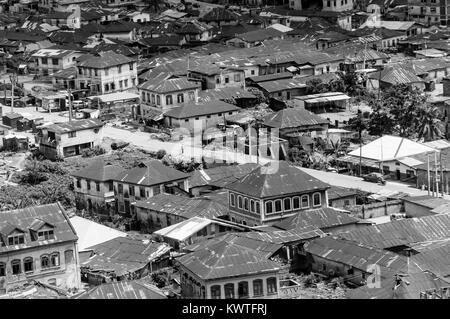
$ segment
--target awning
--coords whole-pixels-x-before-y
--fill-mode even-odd
[[[162,120],[164,116],[163,115],[162,111],[161,111],[154,109],[148,109],[146,114],[142,117],[144,117],[144,119],[155,121],[159,121]]]
[[[346,157],[336,158],[336,160],[337,162],[353,164],[354,165],[360,165],[360,161],[362,166],[374,168],[379,169],[380,167],[379,162],[378,162],[374,160],[363,158],[359,159],[361,158],[354,156],[344,156]]]
[[[95,96],[88,97],[88,99],[94,100],[95,99],[100,99],[100,101],[105,103],[121,101],[137,99],[141,97],[137,94],[128,92],[115,92],[117,93],[113,93]]]

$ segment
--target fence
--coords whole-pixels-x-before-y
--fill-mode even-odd
[[[358,217],[363,219],[380,217],[382,216],[386,216],[399,213],[402,211],[402,200],[391,200],[389,201],[372,203],[372,204],[359,205],[349,208],[348,208],[352,213]]]

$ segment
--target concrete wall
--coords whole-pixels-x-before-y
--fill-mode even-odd
[[[171,92],[166,94],[161,94],[147,90],[143,89],[139,89],[139,93],[141,96],[141,101],[145,104],[151,105],[160,108],[164,111],[176,107],[195,102],[198,98],[198,94],[199,90],[197,89],[191,89],[184,91],[175,92]],[[172,104],[167,104],[167,96],[172,96]],[[179,103],[178,98],[179,93],[183,95],[183,102]],[[159,104],[158,101],[158,95],[159,97]]]
[[[353,213],[358,215],[361,219],[373,218],[395,214],[400,213],[402,210],[403,205],[401,200],[389,200],[389,201],[370,203],[372,204],[360,205],[347,208]]]
[[[425,216],[434,215],[435,214],[431,213],[431,209],[418,204],[406,201],[404,203],[405,209],[405,213],[407,217],[412,217],[410,218],[417,217],[421,217]]]
[[[4,278],[7,289],[17,285],[21,285],[30,280],[38,280],[47,284],[56,281],[56,286],[65,289],[81,287],[81,280],[79,270],[78,250],[75,241],[55,244],[48,244],[33,248],[20,250],[12,252],[0,254],[0,262],[6,263],[6,277],[0,277],[0,280]],[[47,268],[41,268],[41,256],[53,254],[51,253],[59,253],[59,266],[55,266]],[[21,260],[21,273],[17,275],[12,275],[11,261],[16,260]],[[30,256],[33,260],[33,270],[25,273],[23,260]],[[66,252],[67,252],[67,261],[66,258]],[[69,259],[70,255],[73,257]],[[66,251],[71,251],[71,253]]]

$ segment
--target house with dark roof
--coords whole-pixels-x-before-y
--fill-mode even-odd
[[[321,137],[325,138],[327,135],[329,121],[315,114],[310,112],[303,108],[299,107],[295,108],[287,108],[266,116],[263,121],[263,125],[272,130],[277,130],[280,138],[289,139],[287,140],[298,138],[300,136],[305,135],[313,138],[316,137]]]
[[[165,122],[168,126],[177,128],[191,132],[198,130],[202,131],[209,128],[215,127],[218,123],[223,121],[228,116],[236,114],[240,111],[240,108],[234,105],[218,100],[213,101],[202,104],[198,104],[190,103],[183,106],[175,107],[164,113]]]
[[[211,299],[230,299],[238,298],[261,299],[269,299],[278,298],[278,294],[280,289],[280,271],[284,268],[280,263],[270,260],[265,253],[226,240],[222,240],[177,258],[176,261],[179,266],[181,278],[181,293],[183,297],[188,298]]]
[[[225,42],[227,43],[225,44],[241,48],[248,48],[260,45],[263,41],[268,40],[276,40],[284,38],[284,33],[275,29],[271,28],[267,28],[265,29],[260,29],[236,35],[235,37]]]
[[[445,213],[450,205],[450,201],[440,197],[435,197],[428,195],[424,195],[420,196],[410,196],[402,198],[404,206],[406,217],[420,217],[432,215],[436,214],[436,211],[443,207],[442,213]]]
[[[45,75],[51,74],[55,72],[67,69],[75,66],[77,58],[83,54],[78,51],[69,50],[49,49],[41,49],[34,53],[31,57],[35,59],[37,68],[39,73]]]
[[[77,77],[75,80],[76,89],[83,90],[87,90],[93,94],[103,94],[130,90],[138,84],[137,77],[137,64],[136,60],[112,51],[100,52],[94,55],[88,55],[82,56],[78,59],[77,68]]]
[[[198,100],[199,86],[197,82],[188,81],[186,77],[179,77],[171,76],[165,73],[161,73],[155,77],[148,80],[137,87],[141,95],[141,107],[144,111],[145,109],[144,105],[147,105],[165,111],[174,107],[181,106],[190,103],[194,103]],[[145,111],[140,114],[144,115]]]
[[[138,220],[147,224],[149,230],[153,231],[173,225],[197,216],[212,219],[227,216],[228,212],[228,207],[222,203],[210,198],[201,196],[193,198],[177,195],[165,193],[161,193],[152,197],[134,202],[133,205]]]
[[[367,84],[367,88],[373,90],[378,90],[378,88],[385,89],[394,85],[403,84],[423,90],[425,89],[425,81],[421,78],[416,75],[413,71],[408,68],[403,67],[394,65],[387,67],[381,71],[373,72],[368,75]]]
[[[209,25],[218,27],[226,25],[237,25],[239,21],[239,16],[235,13],[223,7],[215,7],[207,13],[200,18],[200,21],[204,22]]]
[[[124,214],[127,216],[134,216],[136,212],[134,204],[141,199],[145,200],[162,193],[174,194],[176,192],[185,194],[188,190],[187,180],[189,175],[167,166],[160,161],[156,160],[152,160],[141,164],[131,169],[122,172],[113,178],[114,190],[116,202],[116,209],[119,214]]]
[[[133,299],[137,300],[148,299],[167,299],[167,297],[162,290],[153,285],[149,284],[142,280],[138,279],[139,280],[121,281],[102,284],[94,287],[74,298],[75,299],[127,299],[125,300]]]
[[[80,210],[85,209],[90,212],[100,214],[104,214],[108,215],[112,213],[115,206],[114,190],[113,185],[113,178],[119,174],[124,170],[122,167],[107,162],[103,159],[97,159],[90,164],[91,165],[71,173],[73,179],[76,204],[77,209]]]
[[[196,20],[193,20],[182,24],[178,31],[176,33],[183,36],[188,43],[194,43],[210,41],[213,36],[213,27],[203,22],[200,22]]]
[[[306,173],[302,170],[284,161],[280,161],[267,164],[257,168],[248,174],[236,181],[224,187],[228,190],[229,202],[229,214],[231,221],[251,226],[266,225],[272,225],[285,219],[295,215],[300,211],[304,211],[311,208],[327,208],[328,204],[327,195],[327,190],[330,186]]]
[[[328,191],[328,195],[329,207],[344,209],[347,207],[352,206],[352,207],[356,206],[356,202],[357,192],[355,189],[346,188],[344,187],[332,186]]]
[[[219,166],[211,168],[196,170],[193,172],[189,178],[189,190],[192,195],[196,196],[216,190],[221,189],[227,184],[235,181],[239,179],[254,170],[259,165],[254,163],[244,163],[246,164],[235,165]]]
[[[16,210],[0,212],[0,294],[7,293],[16,287],[24,284],[33,279],[65,290],[70,289],[81,289],[77,243],[78,237],[69,219],[62,206],[58,203],[50,204],[30,207]]]
[[[72,156],[81,155],[82,151],[86,149],[92,148],[101,144],[103,137],[103,122],[96,119],[85,119],[83,120],[74,120],[69,122],[54,124],[39,126],[38,132],[35,136],[36,141],[39,145],[39,150],[43,153],[46,158],[51,159],[63,158]]]
[[[295,96],[303,95],[305,94],[307,85],[301,81],[296,78],[288,78],[284,79],[278,79],[256,83],[255,86],[263,92],[266,97],[271,98],[275,98],[279,99],[288,100]]]
[[[150,273],[168,265],[168,261],[171,247],[165,243],[160,243],[152,241],[148,239],[142,239],[126,237],[118,237],[108,241],[86,248],[86,253],[80,259],[81,276],[83,281],[94,285],[98,285],[106,282],[117,281],[124,281],[142,278]]]

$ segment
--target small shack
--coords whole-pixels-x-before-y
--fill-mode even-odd
[[[2,124],[6,125],[14,129],[17,129],[18,124],[19,120],[23,119],[23,116],[20,114],[12,112],[13,113],[8,113],[3,115],[2,118]]]

